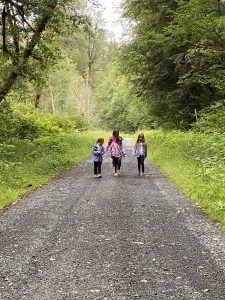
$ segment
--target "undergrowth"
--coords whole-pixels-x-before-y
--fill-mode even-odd
[[[220,134],[216,133],[208,135],[204,133],[194,132],[185,132],[175,131],[171,132],[157,131],[145,131],[146,140],[149,146],[149,151],[148,155],[149,159],[169,177],[189,196],[194,200],[197,205],[202,207],[213,219],[217,221],[225,228],[225,147],[225,133]]]

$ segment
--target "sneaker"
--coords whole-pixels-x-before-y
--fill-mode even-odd
[[[94,175],[94,178],[98,178],[98,175]]]
[[[139,177],[141,174],[139,171],[138,173]]]
[[[117,174],[115,171],[114,176],[118,176],[118,172]]]
[[[145,174],[144,173],[140,173],[140,176],[144,176]]]
[[[117,170],[117,174],[120,175],[120,170]]]
[[[103,176],[100,174],[97,175],[98,179],[99,178]]]

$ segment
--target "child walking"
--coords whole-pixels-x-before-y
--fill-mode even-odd
[[[110,153],[111,151],[111,156],[113,161],[114,175],[114,176],[118,176],[120,173],[121,163],[123,155],[124,156],[126,156],[126,152],[122,145],[122,137],[117,137],[115,142],[111,143],[110,147],[109,148]]]
[[[109,148],[113,142],[117,141],[116,140],[119,136],[119,130],[118,129],[114,129],[112,133],[112,136],[109,138],[107,146],[106,151],[109,151]]]
[[[101,172],[101,168],[103,159],[103,155],[105,152],[103,145],[104,143],[104,139],[102,138],[98,138],[95,145],[93,145],[92,150],[94,166],[94,176],[95,178],[99,178],[102,177]]]
[[[142,133],[141,132],[138,136],[137,141],[133,150],[133,155],[137,157],[138,165],[138,174],[140,175],[144,175],[145,168],[144,165],[144,161],[147,156],[147,144],[145,142],[144,134]]]
[[[112,133],[112,137],[111,135],[108,141],[107,147],[106,148],[106,152],[107,152],[111,151],[109,150],[112,143],[116,142],[116,140],[119,136],[119,131],[118,129],[114,129]],[[114,164],[112,159],[113,174],[115,173]]]

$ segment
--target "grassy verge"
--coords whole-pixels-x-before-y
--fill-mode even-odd
[[[10,145],[0,144],[1,148],[0,165],[1,169],[0,180],[0,209],[1,209],[16,201],[19,197],[29,192],[39,186],[47,182],[52,178],[64,170],[80,162],[91,155],[91,147],[98,137],[102,136],[107,139],[109,133],[97,132],[85,132],[87,133],[64,134],[57,136],[50,136],[39,138],[32,142],[28,140],[15,140],[11,141]]]
[[[146,140],[149,146],[148,158],[170,178],[175,182],[178,187],[194,200],[196,204],[204,209],[212,218],[220,223],[223,228],[225,228],[225,150],[224,146],[225,142],[225,135],[208,135],[192,132],[187,133],[179,132],[172,132],[168,133],[160,131],[149,131],[145,132]]]

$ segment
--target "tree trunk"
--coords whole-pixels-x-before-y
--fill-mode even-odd
[[[218,16],[222,16],[222,3],[221,2],[223,1],[219,0],[215,0],[216,8],[216,9]]]
[[[30,41],[27,45],[24,51],[23,56],[23,57],[20,69],[15,68],[9,75],[2,87],[0,89],[0,102],[2,102],[12,87],[15,82],[17,78],[20,74],[21,68],[26,65],[26,64],[28,60],[32,55],[33,50],[40,40],[41,39],[41,35],[45,29],[47,24],[51,18],[53,14],[52,12],[54,11],[58,3],[58,0],[52,0],[51,6],[50,4],[49,6],[49,10],[43,16],[39,22],[37,26],[37,28]]]
[[[38,109],[40,105],[41,93],[41,89],[38,87],[36,91],[36,93],[34,105],[35,109]]]
[[[54,114],[56,112],[55,101],[55,97],[53,92],[51,90],[51,101],[52,113]]]

